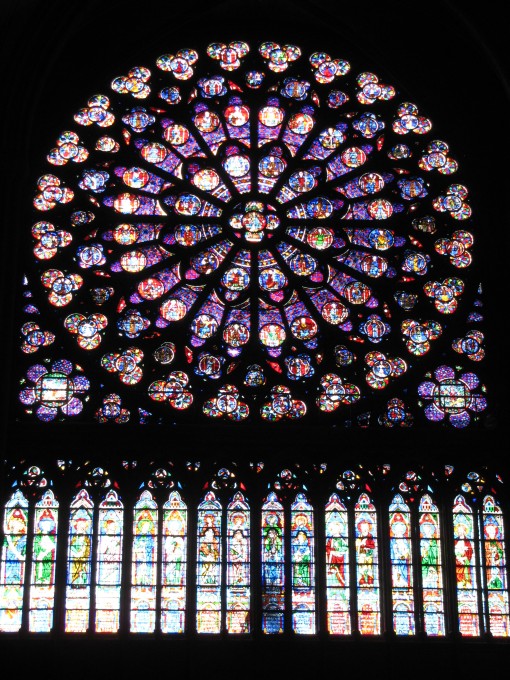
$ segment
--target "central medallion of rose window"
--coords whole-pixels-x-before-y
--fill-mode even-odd
[[[280,224],[280,220],[275,213],[275,208],[271,205],[256,201],[251,201],[244,204],[237,205],[232,216],[228,222],[238,238],[242,238],[251,243],[259,243],[263,240],[265,236],[271,236],[272,232],[278,228]]]

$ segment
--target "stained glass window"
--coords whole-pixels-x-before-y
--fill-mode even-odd
[[[305,55],[298,45],[235,42],[162,54],[150,67],[137,65],[114,77],[106,94],[89,96],[47,155],[47,168],[36,182],[31,229],[33,252],[25,280],[26,303],[20,337],[24,367],[20,395],[20,418],[47,421],[72,418],[103,423],[194,421],[201,418],[235,422],[316,419],[387,428],[439,423],[461,429],[479,420],[487,405],[485,389],[475,369],[484,358],[480,288],[468,275],[476,248],[477,226],[455,153],[424,112],[378,75],[351,65],[345,58],[320,51]]]
[[[413,635],[415,631],[412,546],[411,535],[411,520],[409,507],[404,501],[401,495],[397,493],[389,507],[390,548],[392,592],[393,628],[397,635]]]
[[[58,516],[58,504],[52,491],[48,490],[36,504],[34,516],[34,528],[30,587],[29,630],[36,632],[48,632],[52,630],[53,624],[56,577],[55,571],[56,567]]]
[[[163,507],[162,591],[161,602],[161,630],[165,633],[183,633],[185,624],[186,599],[187,549],[187,508],[178,491],[172,491]]]
[[[133,529],[132,567],[131,572],[132,583],[131,594],[131,631],[144,633],[155,632],[156,620],[159,538],[158,511],[157,504],[149,491],[143,491],[134,509]]]
[[[71,503],[69,526],[66,602],[66,614],[65,631],[70,632],[86,632],[89,628],[89,617],[91,590],[93,525],[94,527],[94,505],[86,490],[81,490]]]
[[[445,635],[444,610],[442,552],[441,533],[438,509],[429,495],[425,494],[420,500],[419,511],[419,523],[422,589],[422,599],[424,628],[427,635],[436,636]]]
[[[8,127],[13,151],[5,156],[15,214],[5,282],[25,274],[13,328],[7,328],[16,356],[6,372],[14,378],[7,448],[1,480],[0,629],[13,652],[30,646],[111,647],[164,652],[136,657],[143,676],[152,672],[155,658],[163,659],[170,675],[187,666],[206,673],[227,663],[244,675],[243,648],[261,647],[260,676],[294,665],[306,675],[323,651],[338,675],[347,675],[347,657],[358,652],[358,668],[407,672],[434,648],[453,666],[468,666],[476,647],[490,667],[510,632],[505,528],[509,507],[508,483],[476,482],[468,492],[459,479],[478,456],[467,444],[487,438],[479,450],[502,461],[490,430],[496,399],[493,365],[504,363],[485,324],[505,316],[500,276],[479,284],[488,263],[504,260],[497,220],[503,212],[504,131],[493,122],[501,111],[493,77],[483,68],[449,69],[437,55],[456,51],[455,29],[434,40],[449,23],[447,13],[402,7],[395,13],[381,2],[341,17],[330,2],[272,7],[253,23],[238,12],[218,23],[242,25],[247,41],[215,42],[202,9],[218,20],[213,7],[200,2],[187,10],[171,7],[172,20],[154,28],[150,9],[122,10],[110,27],[106,8],[79,34],[84,50],[80,68],[46,69],[47,89],[34,72],[12,103],[21,105],[20,124]],[[12,481],[25,460],[51,467],[52,494]],[[244,480],[233,489],[213,483],[212,461],[220,461]],[[8,505],[18,488],[25,528],[8,533]],[[87,484],[86,474],[95,464],[111,468],[113,485]],[[50,37],[65,25],[66,13],[50,12],[39,32]],[[468,554],[472,542],[472,589],[459,580],[459,556]],[[416,486],[399,490],[407,465],[429,471]],[[433,66],[427,90],[407,41]],[[161,465],[183,484],[150,484]],[[286,34],[292,44],[264,42],[265,17],[272,32]],[[36,159],[38,121],[43,123],[47,156]],[[25,192],[15,177],[26,177],[33,209],[16,200]],[[67,82],[77,108],[62,111]],[[355,470],[353,484],[339,485],[345,468]],[[285,467],[296,477],[288,486],[276,475]],[[463,92],[460,108],[441,95]],[[114,510],[118,527],[111,529],[103,510]],[[23,57],[7,78],[32,60],[20,47]],[[110,487],[119,505],[104,507]],[[22,573],[14,588],[3,574]],[[8,552],[9,536],[24,557]],[[417,12],[433,30],[418,29]],[[88,34],[100,48],[85,51]],[[214,643],[204,660],[194,653]],[[41,516],[51,508],[56,527]],[[371,647],[370,662],[358,651]]]
[[[3,523],[3,542],[0,569],[0,631],[7,632],[16,632],[21,628],[25,575],[28,525],[28,501],[18,489],[5,504]]]
[[[381,634],[381,620],[378,537],[376,508],[367,494],[362,493],[355,506],[355,529],[356,563],[357,603],[358,623],[359,631],[364,635]]]
[[[250,616],[251,602],[250,579],[250,511],[242,493],[237,492],[227,508],[227,576],[226,581],[227,589],[226,598],[227,620],[227,632],[232,633],[250,633]]]
[[[105,498],[99,505],[97,557],[95,601],[95,624],[97,632],[116,632],[119,627],[119,620],[121,588],[123,527],[123,506],[115,491],[109,491]]]
[[[203,498],[195,505],[184,504],[180,492],[202,467],[190,462],[182,473],[183,484],[158,467],[141,487],[138,476],[131,490],[100,468],[90,468],[69,506],[68,518],[53,491],[50,476],[33,466],[13,482],[15,488],[3,503],[3,540],[0,558],[0,632],[83,633],[183,634],[193,632],[241,636],[249,633],[314,635],[324,623],[328,635],[381,635],[388,629],[401,636],[446,637],[458,630],[464,637],[509,637],[509,606],[504,518],[496,490],[502,486],[501,476],[471,471],[466,477],[456,476],[463,494],[456,496],[452,510],[445,505],[453,474],[452,465],[436,471],[434,491],[424,483],[424,471],[393,474],[390,464],[367,471],[375,490],[368,492],[362,464],[337,475],[336,490],[321,507],[322,492],[309,491],[299,480],[303,465],[268,473],[270,493],[259,485],[266,466],[246,463],[241,484],[236,466],[212,468]],[[130,538],[124,541],[124,507],[119,497],[133,497]],[[398,491],[388,505],[385,493],[379,493],[383,483]],[[189,510],[198,520],[192,523],[194,549],[189,553]],[[308,480],[325,473],[323,468],[306,470]],[[259,499],[260,519],[253,514],[252,494]],[[67,565],[67,582],[59,583],[58,575]],[[57,550],[58,536],[68,547]],[[196,606],[196,617],[186,618]]]
[[[475,527],[472,510],[467,504],[464,497],[460,495],[455,498],[453,510],[453,526],[455,562],[459,631],[466,636],[478,636],[480,631],[479,586],[479,577],[476,562],[476,551]]]
[[[327,589],[327,628],[329,633],[336,634],[349,634],[351,630],[350,607],[350,571],[349,548],[349,534],[347,509],[340,499],[337,494],[331,494],[325,509],[326,561],[327,569],[326,575]]]
[[[509,607],[506,563],[505,538],[502,511],[493,496],[485,496],[483,503],[483,539],[485,562],[485,579],[487,591],[487,601],[486,605],[488,616],[488,628],[492,635],[499,637],[508,637],[510,633],[509,620]]]
[[[197,632],[202,633],[217,633],[221,632],[222,578],[221,568],[222,560],[222,507],[213,492],[208,492],[198,507],[197,560]]]
[[[312,507],[303,493],[299,493],[291,507],[292,602],[292,623],[293,629],[296,633],[307,634],[315,633],[316,627],[315,612],[316,608],[315,595],[315,562],[314,539],[314,515]]]
[[[284,629],[285,597],[285,573],[284,516],[283,507],[275,493],[271,491],[262,507],[262,538],[261,542],[262,564],[262,628],[265,633],[283,633]]]

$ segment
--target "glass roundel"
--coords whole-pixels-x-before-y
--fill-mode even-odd
[[[47,170],[38,180],[34,199],[33,260],[26,277],[22,348],[27,360],[19,398],[25,413],[44,421],[77,416],[105,422],[160,422],[199,417],[232,420],[295,420],[315,416],[386,427],[408,426],[418,421],[465,427],[486,409],[485,389],[474,370],[484,356],[480,289],[464,276],[471,263],[474,227],[467,188],[457,179],[458,165],[447,143],[436,137],[430,119],[372,72],[356,72],[346,60],[319,51],[307,56],[295,45],[234,43],[209,45],[201,54],[191,48],[160,56],[151,67],[137,66],[113,79],[107,94],[91,95],[47,155]]]

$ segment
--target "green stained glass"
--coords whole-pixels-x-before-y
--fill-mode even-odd
[[[18,489],[7,502],[5,506],[3,522],[3,531],[4,535],[2,549],[0,567],[0,631],[7,632],[17,632],[21,627],[22,613],[25,578],[26,553],[28,526],[28,501]]]
[[[315,547],[314,524],[314,511],[305,494],[299,493],[291,507],[291,548],[292,570],[292,619],[294,632],[301,634],[313,634],[316,630],[315,572]]]
[[[440,522],[439,512],[431,497],[427,494],[421,497],[419,509],[420,546],[422,581],[422,601],[425,633],[431,636],[441,636],[445,634],[443,580],[442,551]]]
[[[34,531],[32,553],[31,585],[30,590],[29,626],[31,631],[38,632],[50,632],[53,626],[53,619],[56,579],[55,573],[57,556],[58,504],[52,491],[48,490],[44,494],[41,500],[36,503],[34,519]]]
[[[262,507],[261,557],[262,565],[262,628],[265,633],[272,634],[282,633],[284,629],[285,595],[285,574],[284,570],[285,558],[284,531],[284,516],[283,507],[275,493],[271,491]]]

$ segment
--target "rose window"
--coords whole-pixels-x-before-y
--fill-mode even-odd
[[[336,54],[303,54],[297,45],[214,43],[201,53],[189,48],[160,56],[152,66],[136,66],[114,78],[107,93],[89,97],[47,155],[48,168],[35,184],[32,261],[26,275],[22,346],[26,362],[21,395],[24,414],[45,420],[75,416],[107,422],[106,404],[116,404],[115,422],[170,422],[200,417],[242,420],[332,419],[349,425],[402,426],[441,420],[462,427],[479,419],[487,401],[481,395],[474,410],[461,380],[442,383],[434,394],[422,386],[438,367],[450,363],[466,374],[484,358],[480,290],[467,274],[477,247],[468,193],[452,148],[440,139],[427,115],[373,72],[361,71]],[[70,362],[90,385],[90,393],[73,409],[77,382],[50,372],[54,361]],[[47,365],[46,376],[30,387],[30,380]],[[472,408],[470,418],[443,417]],[[393,418],[396,403],[404,417]]]

